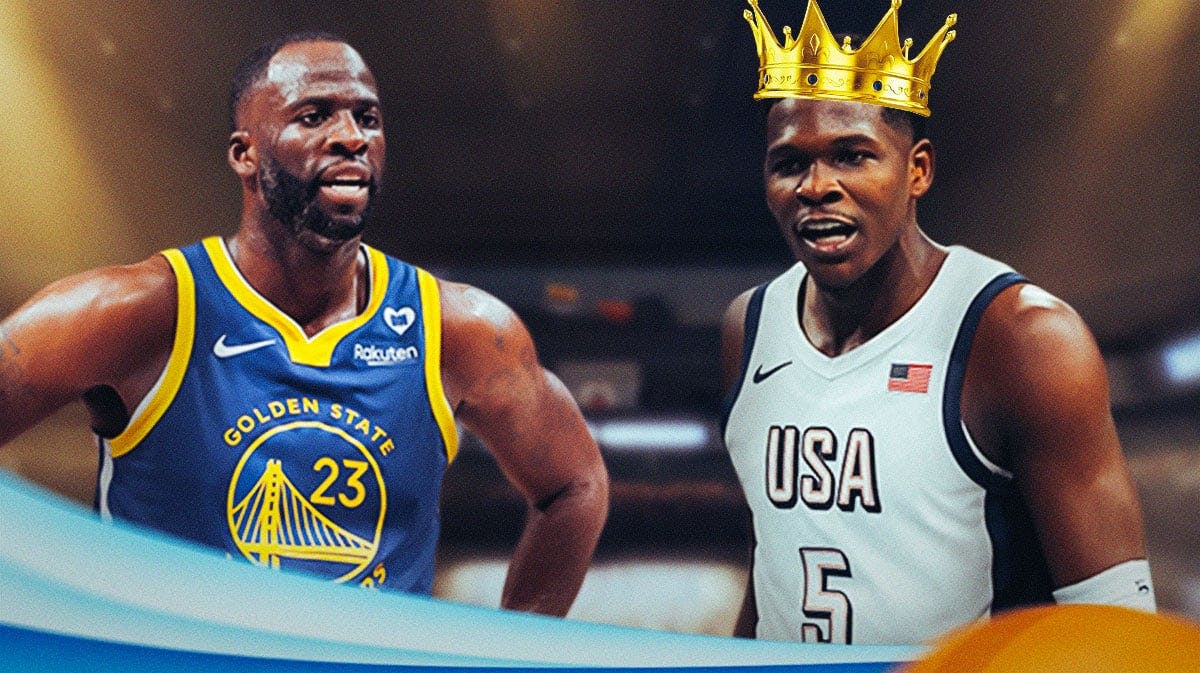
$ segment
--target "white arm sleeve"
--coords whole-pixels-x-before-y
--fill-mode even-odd
[[[1151,578],[1149,565],[1147,559],[1136,559],[1115,565],[1091,577],[1071,585],[1053,591],[1053,596],[1058,604],[1103,604],[1127,607],[1148,612],[1156,612],[1155,596]]]

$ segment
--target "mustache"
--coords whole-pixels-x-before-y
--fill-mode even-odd
[[[350,220],[331,218],[323,212],[317,204],[317,195],[321,185],[321,171],[309,180],[304,180],[281,166],[270,157],[265,157],[260,166],[259,179],[269,214],[275,219],[289,227],[296,233],[307,229],[334,240],[347,240],[362,232],[376,197],[382,189],[381,179],[373,171],[368,182],[368,208],[359,216]]]
[[[260,166],[259,174],[260,182],[265,193],[283,196],[292,201],[311,202],[315,199],[320,188],[324,173],[329,167],[320,171],[312,178],[306,181],[281,166],[271,158],[265,158]],[[368,195],[373,198],[383,191],[383,182],[381,176],[372,171],[368,180]],[[289,218],[280,217],[285,220]]]

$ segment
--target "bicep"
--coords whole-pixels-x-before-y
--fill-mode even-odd
[[[1026,444],[1025,458],[1017,468],[1016,474],[1038,529],[1056,586],[1071,584],[1122,561],[1145,556],[1140,510],[1134,486],[1123,457],[1111,419],[1098,413],[1089,420],[1070,425],[1054,422],[1031,426],[1020,441]]]
[[[537,503],[554,495],[569,483],[599,469],[598,453],[577,407],[564,386],[552,374],[540,369],[503,376],[504,385],[493,387],[464,406],[462,416],[465,425],[483,441],[511,482]]]
[[[169,326],[169,320],[154,320],[144,308],[151,306],[145,299],[153,295],[136,291],[125,281],[128,272],[117,270],[97,270],[59,281],[40,292],[0,323],[0,443],[6,441],[95,386],[111,383],[122,369],[134,367],[146,354],[159,326]]]
[[[1037,526],[1056,586],[1073,583],[1122,561],[1144,556],[1141,514],[1110,410],[1106,373],[1101,355],[1087,328],[1073,311],[1067,309],[1036,318],[1031,333],[1014,339],[1014,352],[1004,359],[1011,363],[1007,397],[1011,404],[1009,437],[1013,471]]]
[[[93,385],[98,376],[97,360],[92,355],[91,331],[86,324],[75,324],[90,318],[84,309],[88,302],[79,300],[66,288],[53,286],[29,301],[0,324],[0,442],[10,439],[69,401],[76,398]]]
[[[503,316],[500,320],[476,327],[469,349],[454,348],[447,354],[459,353],[452,366],[457,389],[463,392],[456,412],[463,424],[483,441],[511,482],[535,503],[551,497],[572,483],[600,479],[605,472],[599,453],[575,402],[564,385],[539,363],[532,340],[524,326],[513,316]]]

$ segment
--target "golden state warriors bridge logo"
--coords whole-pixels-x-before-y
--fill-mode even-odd
[[[362,440],[344,429],[320,420],[294,420],[270,427],[247,446],[235,468],[228,491],[227,514],[233,541],[242,554],[253,563],[273,568],[297,569],[335,577],[337,581],[347,581],[365,569],[377,555],[387,502],[384,483],[378,463]]]

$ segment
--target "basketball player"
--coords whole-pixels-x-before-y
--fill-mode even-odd
[[[753,571],[736,634],[769,639],[862,644],[918,644],[965,623],[1013,606],[1046,602],[1115,604],[1155,610],[1139,507],[1111,417],[1105,369],[1097,345],[1083,321],[1069,306],[1003,264],[963,247],[938,245],[921,232],[916,203],[932,187],[935,149],[926,136],[915,85],[908,108],[888,99],[843,100],[820,90],[822,79],[812,75],[817,88],[783,92],[768,114],[764,174],[766,201],[798,263],[779,277],[734,299],[724,318],[722,360],[729,401],[725,440],[754,517]],[[813,2],[795,42],[804,46],[825,24]],[[756,37],[773,40],[753,0]],[[832,48],[848,52],[828,35]]]
[[[241,182],[243,209],[238,230],[127,266],[92,270],[49,285],[0,324],[0,443],[12,438],[73,398],[85,401],[103,449],[96,502],[100,512],[202,543],[261,565],[310,571],[344,582],[427,594],[431,590],[441,477],[457,448],[456,420],[480,437],[529,504],[527,523],[511,560],[501,602],[506,608],[564,615],[577,593],[607,513],[607,473],[576,405],[562,384],[540,366],[529,333],[508,307],[479,289],[446,281],[362,244],[361,233],[384,167],[385,143],[380,101],[372,73],[355,49],[334,36],[315,34],[285,38],[251,53],[235,74],[228,162]]]

